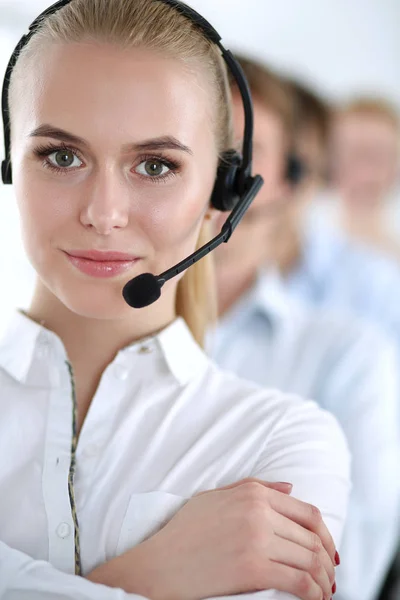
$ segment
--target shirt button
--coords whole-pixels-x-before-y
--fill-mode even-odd
[[[138,351],[139,354],[150,354],[152,351],[151,347],[147,345],[144,345],[140,347]]]
[[[114,373],[116,378],[124,381],[125,380],[127,379],[129,374],[128,370],[124,367],[120,365],[116,365]]]
[[[67,538],[70,535],[71,531],[71,527],[66,523],[61,523],[58,527],[56,531],[58,536],[63,539]]]

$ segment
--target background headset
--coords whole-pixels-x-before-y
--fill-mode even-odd
[[[222,243],[227,242],[263,184],[263,178],[259,175],[252,176],[252,144],[254,121],[250,89],[242,68],[231,52],[222,45],[221,37],[211,24],[192,8],[177,0],[151,0],[163,3],[178,11],[188,19],[202,32],[204,36],[219,48],[229,71],[236,83],[243,102],[245,120],[243,141],[241,154],[233,149],[224,152],[219,161],[214,188],[210,200],[213,207],[221,211],[232,211],[219,234],[208,243],[178,264],[158,276],[148,273],[142,274],[128,282],[123,291],[124,298],[129,305],[135,308],[146,306],[157,300],[161,293],[161,288],[166,281],[174,277],[202,258]],[[45,19],[75,0],[60,0],[41,13],[30,25],[28,33],[21,38],[11,57],[6,70],[2,91],[2,114],[4,133],[5,158],[1,166],[3,184],[12,184],[11,143],[10,118],[8,98],[11,75],[21,52],[40,27]],[[294,161],[288,170],[289,177],[297,180],[298,166]]]
[[[297,186],[302,182],[304,178],[307,173],[307,169],[304,163],[300,157],[293,151],[287,156],[285,174],[285,178],[288,183],[293,186]]]

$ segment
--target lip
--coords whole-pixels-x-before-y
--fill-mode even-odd
[[[78,250],[76,251],[63,251],[71,264],[84,274],[94,277],[101,278],[110,278],[126,272],[134,266],[141,258],[132,255],[115,251],[102,251],[94,250],[84,251]]]
[[[139,259],[136,256],[129,254],[116,251],[106,251],[92,250],[84,251],[79,250],[73,251],[69,250],[65,252],[70,256],[75,258],[79,258],[86,259],[98,262],[102,262],[104,261],[108,262],[121,261],[131,261]]]

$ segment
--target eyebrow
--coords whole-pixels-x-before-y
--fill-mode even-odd
[[[146,140],[141,142],[124,145],[122,149],[124,153],[133,151],[138,152],[160,150],[176,150],[184,152],[193,156],[193,151],[173,136],[163,136],[157,138]],[[44,124],[33,130],[28,137],[47,137],[60,141],[88,148],[90,144],[85,140],[64,130],[56,128],[48,124]]]

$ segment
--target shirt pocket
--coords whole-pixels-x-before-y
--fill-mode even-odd
[[[184,505],[189,500],[187,498],[160,491],[146,493],[134,494],[130,497],[126,513],[122,523],[121,531],[118,539],[116,556],[119,556],[153,535],[163,527]]]

